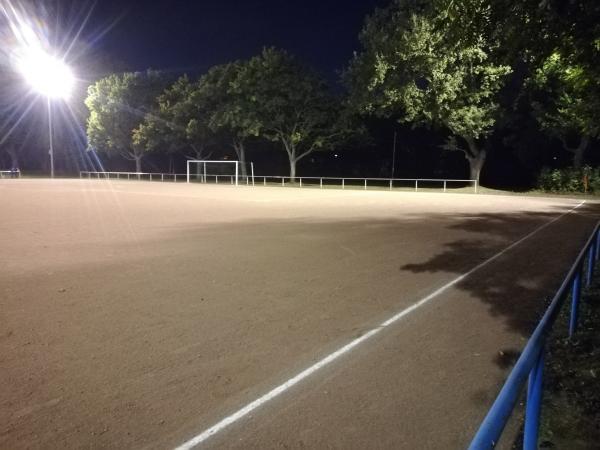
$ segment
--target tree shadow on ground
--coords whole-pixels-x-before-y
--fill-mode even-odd
[[[454,286],[486,304],[490,314],[503,319],[508,330],[516,331],[525,338],[529,337],[554,294],[594,227],[600,210],[597,205],[587,205],[551,223],[562,212],[568,212],[569,208],[557,208],[556,212],[534,212],[507,214],[484,214],[462,217],[447,227],[453,230],[464,230],[474,236],[446,243],[443,250],[425,261],[402,265],[401,270],[416,273],[450,272],[460,275],[481,264],[479,268]],[[503,349],[494,359],[496,364],[503,368],[511,367],[519,356],[519,351],[512,349]],[[484,262],[506,249],[513,246],[489,263]],[[534,232],[545,224],[550,224]]]

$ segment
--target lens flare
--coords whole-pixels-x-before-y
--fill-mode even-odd
[[[16,66],[18,70],[34,90],[47,97],[67,99],[72,91],[74,85],[75,79],[71,70],[62,60],[58,59],[38,48],[33,47],[24,50],[23,55],[17,58],[16,62]]]

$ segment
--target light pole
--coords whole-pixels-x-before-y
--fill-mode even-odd
[[[19,57],[17,63],[18,69],[30,86],[38,93],[46,97],[47,103],[49,138],[50,176],[54,179],[53,123],[52,122],[52,100],[55,99],[67,100],[73,87],[75,79],[71,70],[64,61],[51,55],[40,48],[41,47],[34,46],[25,49]]]
[[[51,178],[54,178],[54,162],[53,139],[52,116],[50,97],[47,97],[48,118],[49,136],[49,146],[50,168],[50,174]]]

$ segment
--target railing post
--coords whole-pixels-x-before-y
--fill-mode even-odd
[[[342,189],[345,189],[345,181],[342,177]]]
[[[390,179],[389,184],[389,189],[391,192],[393,185],[393,181],[394,180]]]
[[[581,267],[578,267],[575,276],[573,280],[572,293],[571,312],[569,326],[569,338],[575,333],[577,327],[578,313],[578,306],[580,297],[581,289]]]
[[[282,177],[282,186],[285,186],[285,179],[286,178]]]
[[[302,187],[302,178],[299,178],[299,187]]]
[[[590,287],[592,283],[594,269],[595,255],[595,243],[593,242],[590,246],[588,252],[588,265],[587,272],[586,287]]]
[[[266,186],[266,177],[267,176],[263,177],[263,185]]]
[[[443,185],[443,192],[446,192],[447,190],[447,180],[444,180]]]
[[[367,190],[367,179],[365,179],[364,184],[364,190]]]
[[[415,192],[419,191],[418,190],[418,180],[415,180]]]
[[[320,186],[321,190],[323,186],[322,179],[323,178],[320,178]]]
[[[541,406],[543,389],[542,388],[544,357],[544,348],[542,344],[535,364],[530,372],[527,393],[524,432],[523,450],[538,450],[538,438]]]

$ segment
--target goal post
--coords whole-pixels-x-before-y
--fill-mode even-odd
[[[248,185],[250,184],[254,185],[254,167],[252,162],[246,163],[246,171],[242,171],[242,162],[235,160],[188,160],[186,164],[186,179],[187,183],[194,181],[205,183],[217,183],[229,180],[231,184],[238,186],[241,181]]]

